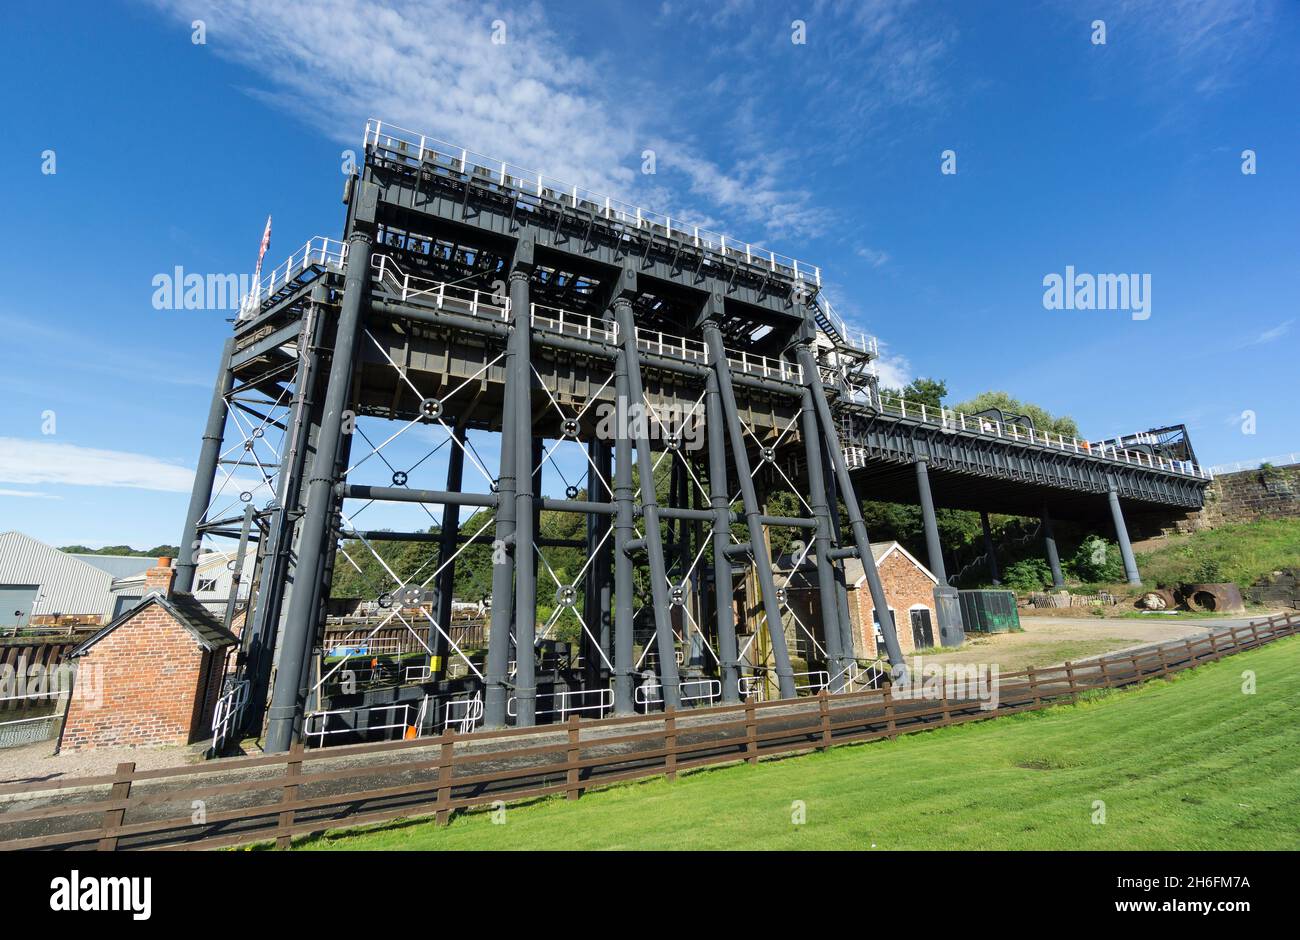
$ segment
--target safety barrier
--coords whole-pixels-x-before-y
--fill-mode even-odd
[[[1168,675],[1300,633],[1300,613],[1291,613],[1194,637],[1057,666],[999,674],[992,679],[993,701],[962,695],[957,683],[937,683],[923,695],[891,688],[768,702],[756,702],[584,721],[573,715],[562,725],[457,734],[449,728],[437,737],[309,750],[297,745],[287,754],[232,758],[203,764],[142,771],[125,762],[112,775],[0,785],[0,850],[39,848],[213,848],[268,840],[287,848],[294,837],[331,829],[427,815],[444,824],[456,809],[562,793],[574,800],[593,787],[662,774],[670,778],[691,768],[820,750],[842,743],[868,741],[1043,708],[1091,690],[1125,686]],[[192,806],[197,798],[208,806],[204,822],[194,822]],[[53,805],[47,801],[53,789],[69,794]]]

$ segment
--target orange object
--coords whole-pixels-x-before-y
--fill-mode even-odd
[[[414,740],[417,736],[417,730],[415,726],[407,726],[405,730],[404,737],[407,740]]]

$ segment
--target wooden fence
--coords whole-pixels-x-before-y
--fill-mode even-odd
[[[866,741],[1041,708],[1090,690],[1127,685],[1162,676],[1300,632],[1299,612],[1191,638],[1064,665],[997,675],[993,704],[963,690],[952,676],[920,695],[891,689],[732,705],[587,721],[572,717],[565,725],[499,730],[306,751],[299,745],[287,754],[232,758],[201,765],[137,771],[132,763],[121,763],[113,775],[0,786],[0,849],[77,848],[211,848],[266,841],[286,848],[294,837],[335,828],[429,815],[444,824],[457,809],[561,793],[575,800],[590,788],[663,774],[670,778],[690,768],[823,749],[840,743]]]

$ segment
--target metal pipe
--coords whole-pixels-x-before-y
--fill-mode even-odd
[[[924,533],[927,547],[928,565],[931,571],[937,578],[941,586],[947,586],[947,578],[941,543],[937,525],[937,520],[930,487],[926,459],[916,461],[915,466]]]
[[[749,534],[749,541],[761,591],[781,698],[795,698],[796,692],[773,575],[771,559],[765,546],[761,520],[762,514],[755,490],[731,379],[731,373],[717,320],[709,319],[703,323],[704,339],[709,348],[711,364],[716,374],[719,394],[731,445],[731,455],[741,487],[741,493]]]
[[[989,517],[987,512],[981,510],[980,514],[983,537],[986,555],[993,585],[1001,586],[1000,574],[994,541],[992,535]]]
[[[727,486],[727,439],[723,431],[723,408],[718,391],[718,376],[710,370],[705,391],[705,430],[708,446],[708,502],[714,517],[714,618],[718,632],[718,663],[723,679],[723,702],[732,703],[740,701],[740,667],[736,661],[740,656],[736,640],[736,585],[733,579],[731,557],[727,553],[727,546],[731,544],[731,499]]]
[[[833,569],[834,563],[829,556],[832,546],[832,531],[821,456],[822,447],[811,391],[805,387],[800,415],[800,428],[805,450],[810,505],[815,519],[814,547],[816,562],[821,617],[830,675],[830,692],[842,692],[847,665],[843,652],[843,638]]]
[[[1064,588],[1065,584],[1051,518],[1047,504],[1044,501],[1041,518],[1045,551],[1052,577],[1053,587],[1059,589]]]
[[[613,494],[616,511],[614,522],[614,596],[615,606],[614,629],[614,686],[616,715],[629,715],[635,712],[633,695],[634,681],[634,605],[635,583],[633,563],[627,548],[635,538],[634,493],[631,442],[624,423],[615,429],[615,453]],[[619,356],[615,361],[615,390],[621,420],[628,397],[628,368],[626,356]]]
[[[298,552],[298,570],[315,574],[328,547],[326,541],[335,504],[334,477],[343,434],[343,419],[349,403],[355,352],[362,319],[373,242],[368,234],[354,230],[350,235],[343,296],[337,326],[317,448],[306,493],[306,506]],[[292,594],[285,629],[284,645],[270,707],[266,744],[268,753],[284,752],[302,735],[302,702],[299,691],[307,662],[303,652],[318,622],[321,587],[319,582],[309,585],[300,583]]]
[[[665,708],[680,708],[680,683],[676,661],[676,650],[669,611],[670,599],[662,545],[653,461],[645,421],[634,422],[639,430],[635,443],[640,476],[641,514],[644,520],[644,535],[649,563],[660,677]],[[620,296],[614,300],[613,306],[626,360],[626,398],[619,398],[620,411],[627,416],[633,402],[641,411],[644,398],[637,349],[632,305],[626,297]],[[620,436],[629,437],[630,427],[625,422],[618,427]]]
[[[211,400],[180,544],[180,551],[173,589],[177,593],[191,593],[202,540],[198,531],[200,523],[209,508],[224,432],[227,413],[227,397],[233,386],[233,375],[230,366],[235,341],[232,335],[225,342]]]
[[[1141,585],[1141,579],[1129,538],[1116,486],[1112,481],[1108,488],[1107,494],[1118,543],[1128,583],[1132,585]]]
[[[529,266],[518,265],[510,272],[509,288],[515,328],[509,339],[515,350],[510,368],[515,410],[514,419],[516,474],[515,554],[516,726],[523,727],[535,725],[536,704],[535,667],[536,590],[536,561],[534,544],[536,517],[533,457],[534,451],[532,408],[532,371],[530,351],[530,312]]]
[[[427,659],[428,673],[433,682],[442,680],[446,668],[449,645],[445,632],[450,629],[455,586],[455,556],[459,544],[460,524],[460,505],[455,503],[444,504],[442,523],[440,527],[437,560],[440,569],[436,583],[434,603],[436,623],[442,630],[430,622],[426,634],[426,644],[431,651]],[[464,423],[460,421],[453,432],[451,452],[448,457],[446,490],[458,493],[462,489],[465,451],[467,433]]]

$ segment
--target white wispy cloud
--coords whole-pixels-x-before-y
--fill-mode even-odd
[[[152,0],[153,4],[187,25],[195,18],[206,21],[208,48],[245,66],[259,78],[248,94],[314,125],[342,145],[359,150],[363,121],[374,116],[573,183],[705,225],[711,211],[760,231],[731,233],[756,240],[763,235],[807,234],[824,223],[825,215],[806,190],[776,176],[777,166],[730,157],[720,163],[688,140],[658,132],[633,100],[614,100],[594,60],[572,51],[539,4],[503,4],[489,9],[469,0],[447,0],[435,9],[418,0],[307,0],[289,5],[237,0],[219,4],[194,0]],[[662,150],[656,176],[641,174],[642,151],[654,140]],[[495,20],[505,23],[505,43],[492,42]]]
[[[123,487],[168,492],[190,492],[194,471],[144,454],[88,447],[39,439],[0,438],[0,482],[29,485],[58,484],[89,486]]]
[[[1260,345],[1271,343],[1279,339],[1288,333],[1297,320],[1293,318],[1285,321],[1269,329],[1263,331],[1242,345],[1246,346]]]
[[[874,249],[868,246],[860,246],[855,251],[856,255],[866,261],[873,267],[881,267],[890,260],[891,256],[885,251]]]
[[[900,389],[909,384],[915,376],[910,361],[904,356],[900,354],[894,354],[882,349],[880,357],[876,362],[880,388],[885,389]]]
[[[61,497],[51,494],[38,491],[34,491],[7,489],[0,488],[0,497],[24,498],[39,499],[60,499]]]

